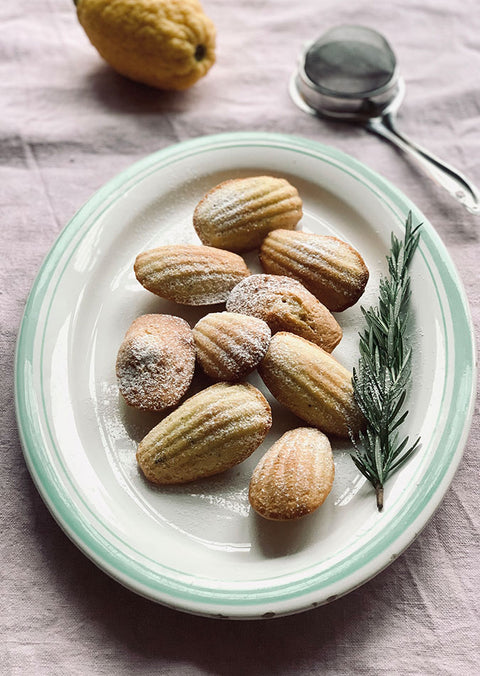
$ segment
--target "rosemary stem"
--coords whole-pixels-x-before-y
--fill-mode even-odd
[[[355,398],[366,420],[365,431],[361,432],[354,444],[355,451],[352,457],[357,467],[374,487],[378,511],[382,511],[384,500],[383,486],[390,474],[402,465],[418,446],[418,441],[407,448],[408,438],[399,439],[399,430],[409,411],[402,410],[411,377],[411,348],[408,343],[407,328],[409,317],[410,282],[408,267],[419,240],[419,225],[412,227],[412,212],[406,218],[404,240],[399,240],[392,232],[390,252],[387,257],[389,275],[380,280],[378,301],[376,305],[362,311],[366,325],[360,336],[360,351],[358,368],[354,370],[352,380]]]

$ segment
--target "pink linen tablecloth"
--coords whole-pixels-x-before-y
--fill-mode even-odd
[[[395,0],[388,2],[248,0],[238,3],[204,0],[204,8],[218,28],[217,63],[205,79],[184,93],[161,93],[122,79],[102,62],[79,26],[71,0],[4,0],[0,6],[0,99],[1,313],[0,317],[1,407],[0,673],[8,675],[95,674],[413,674],[479,674],[479,534],[480,416],[476,408],[471,432],[459,470],[438,511],[410,549],[369,583],[331,604],[303,614],[272,620],[237,622],[201,618],[171,610],[138,597],[103,574],[66,538],[45,507],[28,474],[17,435],[13,398],[13,364],[16,336],[24,305],[38,268],[63,226],[95,190],[132,162],[173,143],[213,132],[253,130],[296,134],[343,149],[387,178],[414,201],[439,232],[461,274],[477,330],[480,319],[479,278],[480,218],[469,215],[397,150],[359,128],[328,124],[301,113],[288,98],[287,83],[301,45],[338,23],[360,23],[381,30],[393,44],[407,82],[407,95],[400,117],[401,129],[480,184],[480,8],[476,0]]]

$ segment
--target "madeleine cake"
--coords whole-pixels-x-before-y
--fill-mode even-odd
[[[335,237],[297,231],[293,232],[287,229],[279,229],[268,234],[261,246],[260,253],[261,264],[267,273],[292,277],[300,282],[330,310],[336,312],[342,311],[356,303],[363,293],[369,277],[369,272],[360,253],[347,243]]]
[[[255,317],[229,312],[209,313],[197,322],[193,329],[193,333],[198,361],[207,375],[216,380],[237,381],[242,379],[256,368],[265,355],[271,336],[270,328],[264,321]]]
[[[267,519],[284,521],[297,519],[313,512],[324,502],[332,488],[335,472],[332,450],[328,439],[319,429],[302,427],[285,432],[262,457],[254,470],[249,487],[249,500],[252,507],[256,512]]]
[[[270,327],[273,333],[280,331],[288,331],[301,336],[320,346],[330,353],[342,339],[342,330],[335,318],[325,306],[299,282],[286,276],[258,274],[247,277],[233,288],[227,299],[226,307],[228,311],[252,315],[264,320]]]
[[[141,315],[131,324],[119,349],[116,362],[116,371],[119,388],[127,404],[135,408],[159,411],[178,403],[189,387],[193,377],[195,365],[195,350],[192,332],[187,322],[181,318],[169,315],[155,314]]]
[[[207,246],[186,244],[160,246],[139,254],[135,260],[134,269],[137,279],[146,289],[163,298],[187,305],[205,305],[219,303],[225,301],[231,289],[242,279],[251,274],[244,261],[238,254]]]
[[[263,394],[255,387],[247,383],[229,383],[221,382],[213,385],[190,397],[152,429],[140,443],[137,452],[137,460],[146,478],[156,484],[178,484],[221,473],[243,461],[253,453],[263,441],[272,424],[271,409]]]
[[[201,241],[207,245],[238,252],[243,252],[259,247],[265,236],[272,230],[276,228],[293,229],[302,217],[302,201],[296,188],[285,179],[268,176],[255,176],[253,177],[231,179],[221,183],[206,193],[195,208],[193,219],[193,225]]]
[[[260,375],[273,396],[301,419],[326,433],[342,437],[348,437],[359,430],[363,424],[363,418],[357,406],[354,398],[351,373],[331,355],[318,346],[296,335],[286,332],[280,332],[272,337],[266,354],[258,368]]]

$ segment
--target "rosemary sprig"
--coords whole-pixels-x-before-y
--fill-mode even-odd
[[[366,428],[355,438],[351,437],[355,450],[351,457],[358,469],[372,484],[376,490],[377,507],[380,512],[383,508],[383,488],[386,480],[394,472],[399,469],[418,447],[420,442],[419,437],[410,447],[408,436],[399,442],[398,429],[409,413],[402,410],[407,394],[407,389],[411,376],[411,348],[407,346],[406,331],[409,315],[409,302],[411,293],[408,267],[418,244],[420,224],[413,228],[411,211],[406,220],[404,241],[400,241],[392,232],[390,253],[387,257],[389,276],[380,280],[378,305],[362,310],[367,326],[360,335],[358,368],[353,370],[353,385],[356,401],[366,420]]]

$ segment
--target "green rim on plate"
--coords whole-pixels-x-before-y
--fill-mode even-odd
[[[21,441],[28,468],[43,499],[59,524],[80,549],[102,569],[127,587],[144,596],[178,608],[206,615],[217,614],[232,617],[256,617],[265,614],[286,614],[325,602],[358,586],[385,567],[408,546],[434,512],[450,483],[460,460],[472,417],[475,394],[475,350],[472,326],[464,290],[448,253],[432,226],[407,198],[384,179],[353,158],[335,149],[301,138],[276,134],[248,133],[232,133],[198,138],[169,147],[141,160],[106,184],[84,205],[62,231],[40,269],[27,302],[17,342],[15,385],[15,402]],[[161,574],[142,561],[128,555],[128,543],[117,546],[113,532],[109,537],[97,526],[93,513],[89,519],[75,508],[70,491],[76,490],[66,474],[60,477],[48,461],[40,420],[50,426],[42,392],[35,392],[33,381],[34,354],[48,321],[48,311],[44,320],[38,321],[55,272],[58,284],[71,256],[89,228],[94,227],[97,218],[136,183],[162,167],[217,148],[225,149],[266,147],[281,149],[294,154],[305,155],[336,166],[362,184],[393,213],[400,224],[410,209],[416,219],[423,222],[421,246],[419,250],[427,266],[434,266],[437,273],[432,279],[438,295],[442,295],[444,309],[442,330],[447,341],[447,322],[450,328],[452,362],[447,365],[452,377],[451,391],[455,407],[443,411],[442,426],[444,431],[435,453],[435,466],[429,467],[423,487],[409,503],[401,518],[349,557],[332,567],[321,571],[314,567],[269,581],[257,580],[225,586],[208,584],[203,579],[192,579],[165,567]],[[54,436],[50,434],[49,444],[55,446]],[[442,289],[437,289],[440,278]]]

